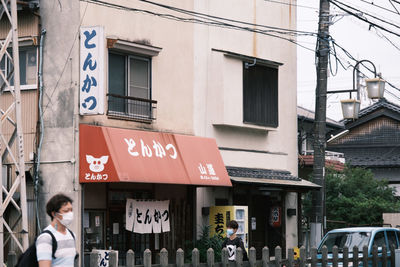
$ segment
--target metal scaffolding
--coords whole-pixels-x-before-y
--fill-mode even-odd
[[[2,157],[0,168],[0,186],[3,194],[0,194],[0,243],[2,247],[0,251],[0,261],[2,267],[5,260],[4,249],[8,242],[12,239],[21,251],[25,251],[29,246],[28,233],[27,200],[25,172],[24,145],[22,125],[20,79],[18,35],[17,22],[17,4],[16,0],[0,0],[2,4],[0,8],[0,19],[4,18],[9,21],[10,29],[5,40],[0,41],[0,62],[10,62],[11,69],[6,72],[0,68],[0,75],[3,81],[0,94],[2,94],[5,89],[9,90],[13,100],[9,106],[1,110],[0,125],[0,149]],[[11,159],[8,163],[12,165],[12,169],[15,170],[15,174],[8,189],[3,184],[3,165],[6,158]],[[19,219],[12,225],[5,214],[6,208],[11,208],[12,205],[20,214]],[[6,136],[3,132],[4,126],[7,121],[13,128],[13,134]],[[12,146],[16,139],[16,151],[13,151]],[[19,200],[13,197],[19,191]],[[20,229],[17,233],[14,229]]]

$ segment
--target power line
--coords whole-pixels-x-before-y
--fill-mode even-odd
[[[395,10],[396,10],[397,14],[399,14],[400,15],[399,11],[398,10],[391,0],[389,0],[390,3]]]
[[[309,6],[295,4],[284,2],[273,0],[264,0],[264,1],[280,4],[285,5],[298,7],[303,8],[312,9],[318,11],[318,8],[313,7]]]
[[[301,31],[276,27],[269,26],[265,25],[257,24],[226,18],[221,17],[193,11],[188,10],[170,6],[168,5],[158,3],[147,0],[140,0],[140,1],[153,5],[171,10],[182,13],[187,14],[193,15],[209,18],[225,21],[243,24],[245,25],[257,27],[266,28],[283,31],[297,33],[297,34],[302,33],[300,34],[312,35],[316,36],[318,34],[314,32]],[[93,0],[96,1],[98,0]]]
[[[374,26],[370,24],[369,27],[369,29],[374,28],[375,32],[376,35],[380,38],[390,43],[395,49],[400,51],[400,47],[396,44],[390,39],[379,30],[381,29],[379,29]],[[372,3],[364,0],[360,0],[360,1],[376,6],[372,1]],[[399,15],[391,10],[389,10],[384,8],[384,9],[396,14],[397,15]],[[355,24],[356,22],[352,20]],[[380,7],[379,5],[378,7]]]
[[[359,61],[353,56],[352,56],[350,52],[349,52],[335,41],[332,42],[332,43],[340,48],[346,55],[348,57],[352,60],[356,62]],[[394,89],[397,89],[395,90],[400,91],[400,88],[399,88],[387,80],[382,77],[381,78],[385,80],[388,85]],[[361,63],[366,69],[372,73],[375,73],[370,68],[363,63]],[[354,68],[354,66],[349,62],[347,62],[350,66]],[[365,74],[360,71],[364,76]]]
[[[399,37],[400,37],[400,34],[397,33],[387,29],[385,27],[381,26],[369,21],[369,20],[360,16],[353,12],[346,9],[339,5],[340,4],[335,3],[336,0],[329,0],[329,2],[336,6],[340,9],[353,16],[367,23],[383,30]],[[397,26],[396,26],[396,27],[400,28]]]
[[[145,0],[141,0],[141,1],[178,12],[202,18],[202,19],[185,18],[169,14],[164,14],[142,9],[132,8],[120,5],[110,3],[98,0],[81,0],[81,1],[127,11],[138,12],[183,22],[203,24],[203,25],[212,26],[253,32],[285,40],[310,51],[315,52],[315,50],[300,44],[296,40],[269,33],[272,32],[279,34],[287,34],[287,35],[303,33],[315,37],[315,33],[312,32],[298,31],[264,25],[256,24],[225,18],[210,15],[192,11],[182,9]],[[268,28],[274,30],[263,30],[240,26],[218,21],[218,19],[252,26]],[[330,37],[326,40],[323,40],[317,36],[318,41],[332,42],[342,49],[349,58],[355,60],[347,50],[340,46]],[[346,70],[351,66],[346,67],[343,63],[337,56],[335,51],[330,51],[330,53],[334,55],[338,63]]]
[[[187,10],[182,9],[166,5],[153,2],[149,0],[142,0],[140,1],[144,2],[157,6],[165,8],[186,14],[188,14],[209,18],[223,20],[231,22],[240,23],[247,25],[271,28],[270,26],[255,24],[245,22],[231,19],[223,18],[206,14]],[[334,76],[337,72],[338,63],[342,65],[342,67],[346,69],[341,61],[336,58],[338,57],[335,56],[337,64],[336,65],[336,69],[335,73],[332,72],[332,68],[330,68],[331,70],[332,75]],[[310,34],[314,37],[315,33],[300,31],[296,31],[298,32]],[[305,47],[301,45],[297,42],[297,45],[312,51],[314,51],[309,48]],[[336,53],[334,45],[333,46],[333,55],[336,55]],[[283,29],[281,28],[274,27],[274,29],[277,29],[281,30]],[[329,59],[329,64],[331,67],[331,62]],[[287,30],[288,29],[284,29],[282,30]],[[319,39],[321,42],[320,38]]]
[[[377,20],[390,25],[396,28],[400,29],[400,26],[396,25],[396,24],[383,19],[376,16],[360,10],[345,3],[341,2],[337,0],[333,0],[336,2],[346,7],[359,12],[361,11],[363,15],[366,15]],[[328,0],[331,2],[332,2],[332,0]],[[337,6],[336,3],[335,5]]]
[[[378,31],[380,30],[374,27],[373,28],[375,29],[377,36],[387,41],[396,49],[400,51],[400,47],[392,41],[386,36],[382,33]]]
[[[210,21],[210,19],[206,20],[202,20],[198,19],[181,17],[169,14],[157,13],[149,10],[133,8],[115,4],[110,3],[98,0],[81,0],[81,1],[99,5],[122,10],[142,13],[157,16],[164,18],[183,22],[200,24],[204,25],[213,26],[224,28],[247,31],[261,34],[277,38],[288,41],[305,49],[312,51],[314,50],[300,44],[295,40],[290,38],[287,38],[277,35],[276,34],[289,35],[297,34],[298,36],[300,31],[291,30],[279,28],[263,25],[258,25],[264,27],[276,29],[284,30],[285,32],[273,30],[262,30],[253,28],[245,27],[240,26],[232,24],[222,22]],[[315,33],[309,32],[304,32],[304,36],[305,35],[311,36],[316,34]],[[270,32],[277,33],[273,34]],[[258,24],[253,24],[256,26]]]
[[[379,8],[388,12],[398,15],[398,13],[393,11],[394,10],[391,10],[389,9],[376,4],[374,2],[370,2],[365,0],[358,0],[360,1],[371,5],[377,7],[375,8]]]

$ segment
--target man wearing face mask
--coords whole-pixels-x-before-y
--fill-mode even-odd
[[[42,233],[37,239],[36,244],[37,256],[39,267],[73,267],[76,253],[75,239],[72,232],[67,227],[73,222],[72,199],[62,194],[57,194],[49,200],[46,206],[46,211],[51,219],[50,225],[44,229],[50,231],[53,235],[57,243],[57,249],[55,252],[53,258],[53,249],[52,251],[53,239],[49,233]]]
[[[227,237],[224,241],[222,245],[222,248],[226,247],[228,250],[229,261],[235,261],[236,259],[236,250],[239,246],[242,249],[243,253],[243,261],[248,261],[247,253],[244,247],[244,244],[241,238],[236,236],[236,233],[238,229],[238,223],[234,220],[227,222]]]

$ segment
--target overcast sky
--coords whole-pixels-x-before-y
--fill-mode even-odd
[[[400,70],[399,66],[400,58],[400,50],[393,46],[388,40],[384,39],[386,37],[398,47],[400,48],[400,37],[385,32],[381,30],[370,29],[368,24],[350,15],[345,15],[345,13],[332,5],[330,11],[333,16],[333,24],[330,28],[330,33],[337,43],[344,47],[347,50],[358,60],[367,59],[374,63],[378,72],[381,72],[383,77],[395,85],[400,89]],[[314,53],[298,46],[298,105],[313,110],[315,109],[315,91],[316,83],[315,58]],[[383,8],[387,8],[396,12],[389,0],[376,0],[372,2],[382,8],[370,4],[372,0],[340,0],[340,1],[396,24],[400,26],[400,15],[386,11]],[[312,31],[316,33],[318,26],[318,16],[319,0],[297,0],[297,6],[298,30]],[[345,70],[339,66],[337,75],[328,77],[328,90],[335,90],[352,89],[353,69]],[[342,119],[340,100],[349,98],[349,93],[344,94],[336,94],[328,95],[327,114],[328,117],[338,120]],[[399,98],[396,98],[385,92],[385,97],[390,101],[400,105],[400,92],[386,85],[386,89]],[[298,37],[298,42],[310,48],[315,48],[315,38],[309,37]],[[349,61],[354,65],[354,61],[352,61],[339,50],[337,50],[338,55],[344,62]],[[365,96],[361,99],[362,107],[370,105],[374,103]],[[364,68],[359,69],[370,77],[374,75]],[[334,57],[331,57],[333,70],[336,71]],[[396,28],[388,25],[387,29],[396,30]],[[394,3],[399,11],[400,11],[400,4]],[[277,1],[284,2],[289,0],[279,0]],[[290,1],[289,2],[296,3],[296,1]],[[383,26],[385,23],[379,22]],[[400,32],[399,28],[396,32]]]

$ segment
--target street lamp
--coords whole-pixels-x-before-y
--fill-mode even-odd
[[[344,119],[357,119],[360,108],[361,103],[359,97],[359,88],[355,88],[355,73],[359,64],[363,62],[368,62],[373,66],[374,72],[374,79],[365,79],[367,89],[368,97],[372,99],[378,99],[383,98],[384,91],[385,85],[385,81],[379,77],[377,77],[376,68],[372,62],[368,60],[361,60],[356,63],[353,70],[353,90],[343,90],[329,91],[326,93],[341,93],[350,92],[350,99],[341,100],[342,111]],[[357,99],[352,99],[352,93],[357,91]]]

